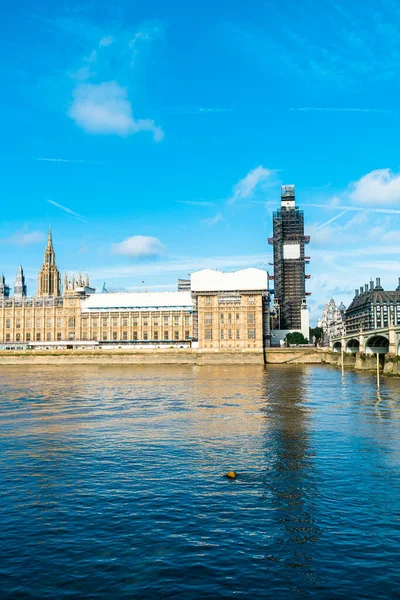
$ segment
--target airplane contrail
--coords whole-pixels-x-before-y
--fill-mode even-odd
[[[337,209],[349,211],[368,212],[390,214],[400,214],[400,209],[373,208],[349,206],[341,205],[317,204],[310,204],[302,204],[302,207],[313,207],[333,209]]]
[[[350,211],[367,212],[389,214],[400,214],[400,209],[373,208],[363,207],[359,207],[351,205],[341,205],[319,204],[309,203],[305,204],[301,203],[300,207],[315,207],[327,209],[336,209]],[[276,206],[277,205],[276,201],[264,201],[250,200],[249,202],[251,203]]]
[[[52,200],[48,199],[47,202],[55,206],[64,212],[70,215],[74,218],[83,222],[87,222],[80,214]]]
[[[344,209],[343,211],[331,218],[327,221],[323,223],[316,228],[316,231],[320,230],[324,228],[341,217],[348,212],[348,209]]]

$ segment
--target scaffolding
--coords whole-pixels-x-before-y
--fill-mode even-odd
[[[290,200],[295,201],[295,186],[291,184],[292,185],[282,185],[281,188],[281,200]]]
[[[280,323],[280,329],[301,329],[301,311],[302,303],[306,295],[305,284],[305,264],[309,261],[309,257],[305,257],[304,250],[305,244],[309,243],[310,237],[304,235],[304,213],[294,205],[295,197],[295,189],[293,185],[281,186],[281,199],[282,203],[289,201],[293,202],[292,206],[286,206],[274,212],[273,217],[273,238],[269,238],[268,242],[273,245],[274,261],[274,288],[275,300],[279,303]],[[296,249],[292,256],[285,256],[285,252],[292,244]]]
[[[179,291],[190,291],[191,289],[191,280],[189,279],[183,279],[179,278],[177,281],[178,292]]]

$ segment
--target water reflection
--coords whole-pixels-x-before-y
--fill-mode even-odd
[[[318,494],[318,483],[313,463],[314,451],[310,437],[310,409],[305,405],[306,391],[308,384],[307,371],[298,369],[267,371],[264,381],[266,406],[265,415],[268,425],[265,441],[265,451],[270,467],[266,482],[273,495],[274,517],[281,528],[275,540],[276,551],[268,556],[271,561],[279,563],[280,568],[285,567],[288,588],[302,592],[299,572],[306,587],[311,583],[315,584],[319,583],[319,578],[312,566],[313,548],[321,536],[321,529],[316,522],[316,501]],[[295,579],[291,573],[293,569],[297,570]]]
[[[159,598],[220,598],[236,596],[253,600],[291,598],[308,594],[316,598],[347,597],[400,598],[397,561],[400,481],[400,380],[385,380],[377,397],[373,375],[348,373],[342,385],[340,370],[319,367],[245,367],[86,367],[69,369],[2,369],[0,383],[0,576],[3,597]],[[232,468],[240,474],[232,483],[223,475]]]

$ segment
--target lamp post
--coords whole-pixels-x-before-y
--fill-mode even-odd
[[[342,337],[341,342],[341,361],[342,379],[344,376],[344,340]]]
[[[377,351],[376,355],[377,361],[377,389],[379,392],[380,388],[380,369],[379,358],[379,354]]]

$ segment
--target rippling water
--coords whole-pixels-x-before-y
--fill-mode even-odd
[[[385,379],[378,397],[373,375],[346,373],[343,382],[339,371],[321,367],[220,367],[107,367],[39,368],[1,367],[0,376],[0,598],[179,598],[185,599],[217,598],[282,599],[309,596],[315,598],[400,598],[399,555],[400,504],[400,380]],[[223,476],[231,468],[239,473],[234,482]]]

